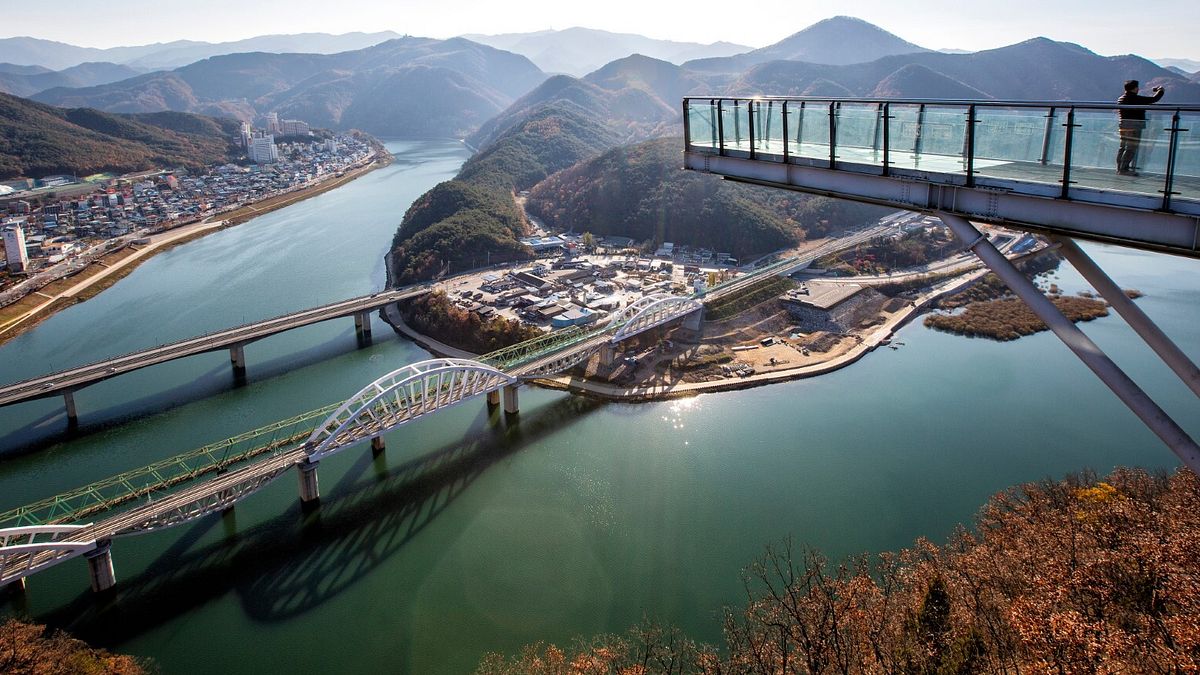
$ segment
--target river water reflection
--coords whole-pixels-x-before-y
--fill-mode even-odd
[[[458,406],[391,433],[382,459],[358,448],[321,462],[322,506],[308,515],[298,509],[295,480],[286,476],[224,516],[114,543],[119,592],[112,603],[92,600],[81,559],[31,578],[26,596],[5,605],[120,651],[152,657],[166,673],[356,672],[453,673],[469,671],[486,650],[513,651],[523,643],[622,630],[649,615],[680,626],[699,639],[719,641],[721,607],[742,601],[738,571],[769,542],[790,535],[835,557],[904,546],[920,535],[941,541],[993,492],[1016,483],[1091,467],[1103,473],[1118,464],[1173,468],[1177,461],[1054,337],[1043,334],[1004,344],[937,334],[916,324],[899,331],[900,350],[879,350],[852,367],[815,379],[656,404],[607,404],[546,390],[524,390],[517,420],[488,413],[483,404]],[[405,209],[423,191],[454,174],[468,152],[451,142],[393,142],[397,162],[336,190],[157,256],[99,297],[69,309],[0,349],[0,380],[9,381],[190,335],[377,290],[383,286],[382,256]],[[105,382],[78,393],[82,427],[68,438],[59,399],[0,409],[0,508],[8,508],[344,398],[383,373],[428,356],[375,318],[374,345],[358,349],[349,318],[256,342],[247,348],[248,382],[235,387],[225,353],[194,357]],[[1194,358],[1200,358],[1200,263],[1103,247],[1088,248],[1121,284],[1148,293],[1139,303]],[[1084,327],[1194,435],[1200,436],[1195,397],[1113,316]],[[1084,286],[1076,275],[1064,269],[1055,280],[1070,293]]]

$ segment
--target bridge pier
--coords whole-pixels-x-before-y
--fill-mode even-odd
[[[700,308],[687,315],[684,319],[683,323],[683,327],[689,330],[698,332],[701,330],[704,316],[704,308],[702,304]]]
[[[76,404],[73,396],[73,392],[69,390],[63,392],[63,396],[66,409],[68,424],[72,426],[77,425],[78,419]]]
[[[319,461],[312,461],[306,460],[297,464],[299,479],[299,490],[302,507],[309,507],[317,505],[320,499],[317,469]]]
[[[371,323],[370,310],[354,314],[356,337],[362,340],[366,340],[370,339],[372,330]]]
[[[22,595],[26,592],[27,588],[26,583],[27,578],[26,576],[6,584],[0,588],[0,600],[10,597]]]
[[[493,408],[500,405],[500,392],[497,390],[488,392],[486,396],[487,404],[489,408]]]
[[[616,346],[610,343],[605,343],[601,348],[599,352],[599,365],[604,368],[610,368],[615,364],[617,352]]]
[[[506,414],[516,414],[519,412],[518,391],[518,385],[508,385],[503,388],[503,409]]]
[[[383,436],[376,436],[371,439],[371,448],[373,456],[377,457],[383,454],[386,448],[385,442]]]
[[[91,588],[93,592],[100,593],[110,589],[116,584],[115,573],[111,553],[111,540],[106,539],[97,542],[97,548],[83,555],[87,561]]]
[[[230,347],[230,356],[232,365],[235,373],[244,373],[246,366],[243,344],[238,344]]]

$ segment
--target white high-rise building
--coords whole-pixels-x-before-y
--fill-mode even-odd
[[[280,124],[278,114],[274,112],[266,113],[266,121],[267,133],[272,135],[280,133]]]
[[[252,128],[249,122],[242,121],[240,131],[243,149],[244,148],[248,150],[253,140],[253,135]]]
[[[3,237],[6,254],[6,260],[9,270],[23,272],[28,269],[28,257],[23,229],[19,224],[4,230]]]
[[[253,139],[248,150],[248,155],[251,161],[261,164],[274,162],[278,160],[278,150],[275,144],[273,135],[264,135]]]

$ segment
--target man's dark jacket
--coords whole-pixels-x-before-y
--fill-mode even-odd
[[[1152,96],[1143,96],[1136,93],[1125,92],[1118,98],[1117,103],[1123,105],[1148,105],[1158,102],[1162,97],[1165,91],[1160,89]],[[1118,109],[1118,115],[1120,120],[1145,120],[1145,110],[1141,109]]]

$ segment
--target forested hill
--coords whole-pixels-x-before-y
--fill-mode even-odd
[[[122,173],[165,166],[199,167],[225,161],[235,152],[238,124],[235,120],[210,118],[186,113],[110,114],[87,108],[68,109],[58,108],[0,93],[0,178],[65,174],[87,175],[102,172]]]
[[[646,82],[670,82],[660,74],[650,76],[663,68],[679,70],[676,66],[644,57],[632,57],[627,67],[605,77],[602,85],[562,75],[547,80],[486,125],[470,140],[480,148],[454,180],[443,183],[415,202],[406,215],[392,244],[392,283],[408,283],[448,271],[462,270],[489,261],[496,262],[525,258],[530,254],[518,241],[525,226],[513,198],[516,192],[531,188],[551,174],[617,146],[675,130],[679,114]]]
[[[792,246],[809,236],[822,236],[831,227],[841,228],[880,217],[887,212],[882,208],[735,183],[710,175],[680,169],[681,138],[663,138],[615,149],[547,178],[532,190],[526,209],[550,226],[601,235],[618,235],[658,244],[669,241],[729,252],[739,258]]]

